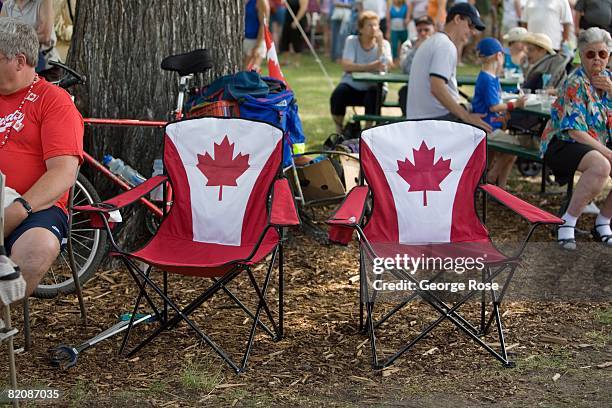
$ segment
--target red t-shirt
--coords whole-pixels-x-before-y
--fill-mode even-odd
[[[19,105],[26,95],[29,86],[9,95],[0,95],[0,141],[2,141],[8,128],[12,127],[6,144],[0,148],[0,171],[6,175],[6,184],[22,195],[29,190],[47,170],[45,161],[54,157],[67,155],[79,157],[79,163],[83,161],[83,120],[67,92],[41,78],[33,87],[21,110],[21,115],[16,114]],[[54,204],[66,211],[68,191]]]

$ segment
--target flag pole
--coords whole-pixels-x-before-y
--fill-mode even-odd
[[[306,43],[314,57],[316,62],[317,62],[321,69],[332,90],[335,88],[333,81],[326,70],[323,64],[311,43],[308,38],[301,25],[297,19],[295,14],[287,2],[287,0],[283,0],[287,10],[291,16],[293,21],[296,25]]]

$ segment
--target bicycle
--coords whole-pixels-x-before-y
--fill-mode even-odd
[[[77,290],[72,273],[71,263],[73,259],[79,282],[81,286],[91,278],[99,267],[109,248],[107,233],[104,229],[92,228],[89,217],[72,210],[75,206],[91,204],[101,201],[98,192],[91,182],[80,171],[73,188],[72,201],[69,206],[69,228],[68,237],[69,243],[60,254],[54,264],[35,290],[33,296],[40,298],[52,298],[62,294],[71,294]],[[180,75],[175,109],[169,114],[170,120],[179,120],[184,117],[183,106],[189,91],[189,84],[196,73],[203,73],[213,67],[207,50],[200,49],[183,54],[168,56],[162,60],[161,69],[176,72]],[[156,120],[115,119],[97,118],[84,118],[84,123],[88,126],[118,126],[163,128],[168,122]],[[84,151],[84,161],[93,171],[101,174],[115,185],[126,191],[132,187],[89,154]],[[69,67],[59,62],[51,63],[64,70],[65,74],[56,84],[67,90],[72,86],[85,83],[86,78]],[[139,201],[151,215],[149,219],[150,228],[154,228],[157,222],[164,215],[164,210],[153,202],[142,197]],[[167,189],[167,195],[172,193]]]

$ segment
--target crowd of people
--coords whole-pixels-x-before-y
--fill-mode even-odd
[[[540,154],[561,185],[569,183],[577,170],[581,175],[567,210],[562,217],[566,223],[558,229],[558,242],[561,248],[573,251],[576,247],[574,232],[576,221],[585,209],[604,189],[611,177],[612,151],[612,78],[609,55],[612,45],[609,32],[612,9],[602,10],[601,3],[577,2],[574,14],[568,0],[544,2],[529,0],[513,10],[516,18],[503,20],[507,30],[503,36],[508,48],[491,36],[477,41],[476,49],[481,65],[471,104],[460,102],[456,77],[460,51],[475,36],[480,36],[486,27],[476,7],[468,2],[455,2],[446,15],[442,30],[431,16],[425,14],[413,20],[417,36],[403,42],[399,47],[399,60],[389,58],[397,41],[386,42],[380,21],[372,11],[359,13],[357,34],[348,37],[340,63],[346,73],[330,97],[330,108],[337,131],[341,133],[347,105],[364,106],[366,114],[376,114],[376,83],[357,83],[351,79],[351,72],[382,72],[396,62],[402,72],[409,75],[408,84],[400,89],[399,101],[406,119],[434,119],[464,122],[486,130],[491,140],[499,139],[512,144],[522,144],[522,140],[509,130],[532,132],[541,136]],[[596,240],[612,247],[612,231],[609,226],[612,215],[612,193],[610,191],[599,210],[592,233]],[[505,187],[516,156],[498,153],[490,157],[488,182]],[[544,130],[539,117],[519,109],[525,106],[532,92],[556,98],[550,111],[551,119]],[[502,96],[501,76],[514,77],[519,81],[518,95],[514,97]],[[573,65],[575,43],[581,62],[578,68]],[[401,11],[403,3],[394,1],[389,5]],[[593,18],[593,9],[600,10],[604,18]],[[368,30],[364,30],[364,21],[368,21]],[[524,28],[517,24],[524,20]],[[505,2],[519,5],[523,2]],[[574,22],[579,26],[575,31]]]

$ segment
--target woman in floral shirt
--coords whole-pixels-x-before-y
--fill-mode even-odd
[[[612,41],[609,33],[599,28],[591,28],[580,33],[578,40],[582,66],[569,76],[561,89],[560,95],[552,107],[550,121],[542,135],[541,153],[546,163],[552,170],[557,180],[562,184],[567,183],[575,171],[579,171],[581,176],[577,184],[566,212],[562,217],[566,222],[558,229],[558,242],[562,249],[575,250],[576,246],[574,235],[575,225],[585,206],[603,190],[612,175],[612,73],[606,69],[612,47]],[[595,239],[612,248],[612,231],[610,225],[612,214],[612,191],[607,196],[591,232]]]

